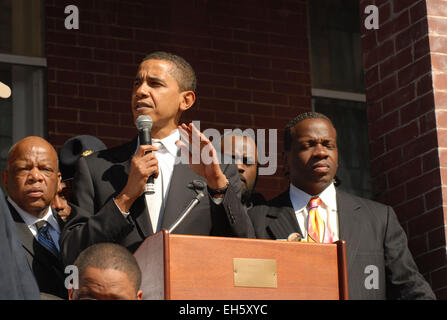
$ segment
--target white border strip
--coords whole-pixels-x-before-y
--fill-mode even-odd
[[[321,97],[353,101],[362,102],[366,102],[366,95],[364,94],[355,93],[343,91],[339,91],[323,89],[312,88],[311,91],[313,97]]]
[[[19,55],[3,54],[0,53],[0,63],[6,63],[20,65],[34,66],[41,67],[47,67],[47,59],[45,58],[37,57],[23,56]]]

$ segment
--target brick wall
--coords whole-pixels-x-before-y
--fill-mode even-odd
[[[447,30],[444,18],[433,16],[446,15],[447,1],[415,0],[407,1],[377,0],[363,0],[361,4],[361,15],[367,17],[363,12],[366,5],[374,4],[379,7],[379,30],[362,30],[362,36],[371,156],[371,172],[376,195],[379,200],[394,206],[400,221],[408,235],[410,248],[421,271],[430,282],[439,298],[446,298],[447,274],[446,263],[444,214],[445,192],[444,187],[443,150],[445,138],[443,126],[447,125],[447,116],[442,116],[442,105],[447,102],[443,90],[447,88],[444,74],[446,63],[445,56],[440,53],[447,51],[446,40]]]
[[[49,139],[56,147],[60,147],[66,139],[79,134],[89,134],[99,137],[110,147],[128,140],[136,134],[129,106],[132,82],[139,62],[144,55],[155,50],[171,51],[185,57],[194,67],[198,76],[198,101],[193,109],[184,114],[183,121],[200,120],[202,130],[211,127],[221,130],[225,128],[283,128],[290,119],[303,111],[311,109],[307,21],[307,5],[305,0],[273,1],[210,1],[204,0],[186,1],[176,0],[157,2],[141,0],[84,0],[56,1],[46,0],[46,54],[48,61],[48,121]],[[276,177],[260,177],[258,189],[269,197],[278,194],[286,185],[279,168]],[[64,7],[70,4],[77,5],[80,12],[80,30],[66,30],[64,26]],[[280,142],[278,151],[283,150]]]

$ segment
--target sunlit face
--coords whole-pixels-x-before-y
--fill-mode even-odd
[[[131,105],[134,123],[139,115],[147,115],[151,117],[153,122],[152,131],[156,133],[161,130],[163,136],[167,136],[177,127],[180,116],[182,112],[190,107],[195,102],[195,94],[191,91],[180,91],[178,82],[173,75],[174,64],[168,61],[162,60],[149,59],[141,63],[137,72],[133,86]]]
[[[254,140],[246,136],[225,136],[222,141],[221,148],[222,153],[232,156],[238,169],[242,186],[242,202],[249,201],[256,184],[257,174],[257,149]]]
[[[286,171],[288,171],[290,181],[293,185],[311,195],[315,195],[321,193],[325,188],[331,184],[335,176],[338,165],[338,153],[336,139],[336,130],[326,119],[307,119],[297,123],[291,130],[292,140],[290,150],[284,153]]]
[[[56,193],[61,176],[58,170],[58,163],[57,154],[53,147],[44,139],[37,137],[29,137],[22,140],[11,150],[7,164],[7,170],[2,173],[2,180],[9,197],[21,207],[25,211],[37,217],[39,217],[45,214]]]
[[[142,290],[136,290],[134,285],[129,278],[126,273],[119,270],[111,269],[101,269],[93,267],[87,267],[80,278],[79,285],[79,289],[69,289],[69,300],[85,300],[89,299],[100,300],[142,300]]]

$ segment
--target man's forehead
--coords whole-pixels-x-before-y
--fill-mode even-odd
[[[171,74],[174,70],[175,65],[171,62],[166,60],[152,59],[147,59],[149,60],[142,61],[139,66],[137,72],[137,76],[151,77],[167,73],[171,75]]]
[[[319,138],[336,139],[336,131],[330,122],[324,119],[306,119],[299,122],[293,127],[291,129],[292,134],[296,139],[311,138]]]

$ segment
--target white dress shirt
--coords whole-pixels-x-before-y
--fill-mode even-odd
[[[37,226],[34,224],[39,221],[46,221],[50,225],[49,229],[49,233],[59,252],[60,251],[59,242],[60,232],[60,228],[58,223],[53,215],[51,206],[49,207],[47,212],[42,218],[38,218],[30,214],[25,211],[20,207],[9,197],[7,199],[21,217],[37,241],[38,239],[38,233]]]
[[[318,195],[322,201],[318,209],[319,214],[327,225],[332,235],[333,241],[339,240],[339,230],[336,197],[336,191],[333,182],[322,192]],[[308,220],[308,210],[307,206],[312,196],[294,186],[293,184],[290,184],[289,194],[298,223],[302,233],[303,238],[307,238]]]

